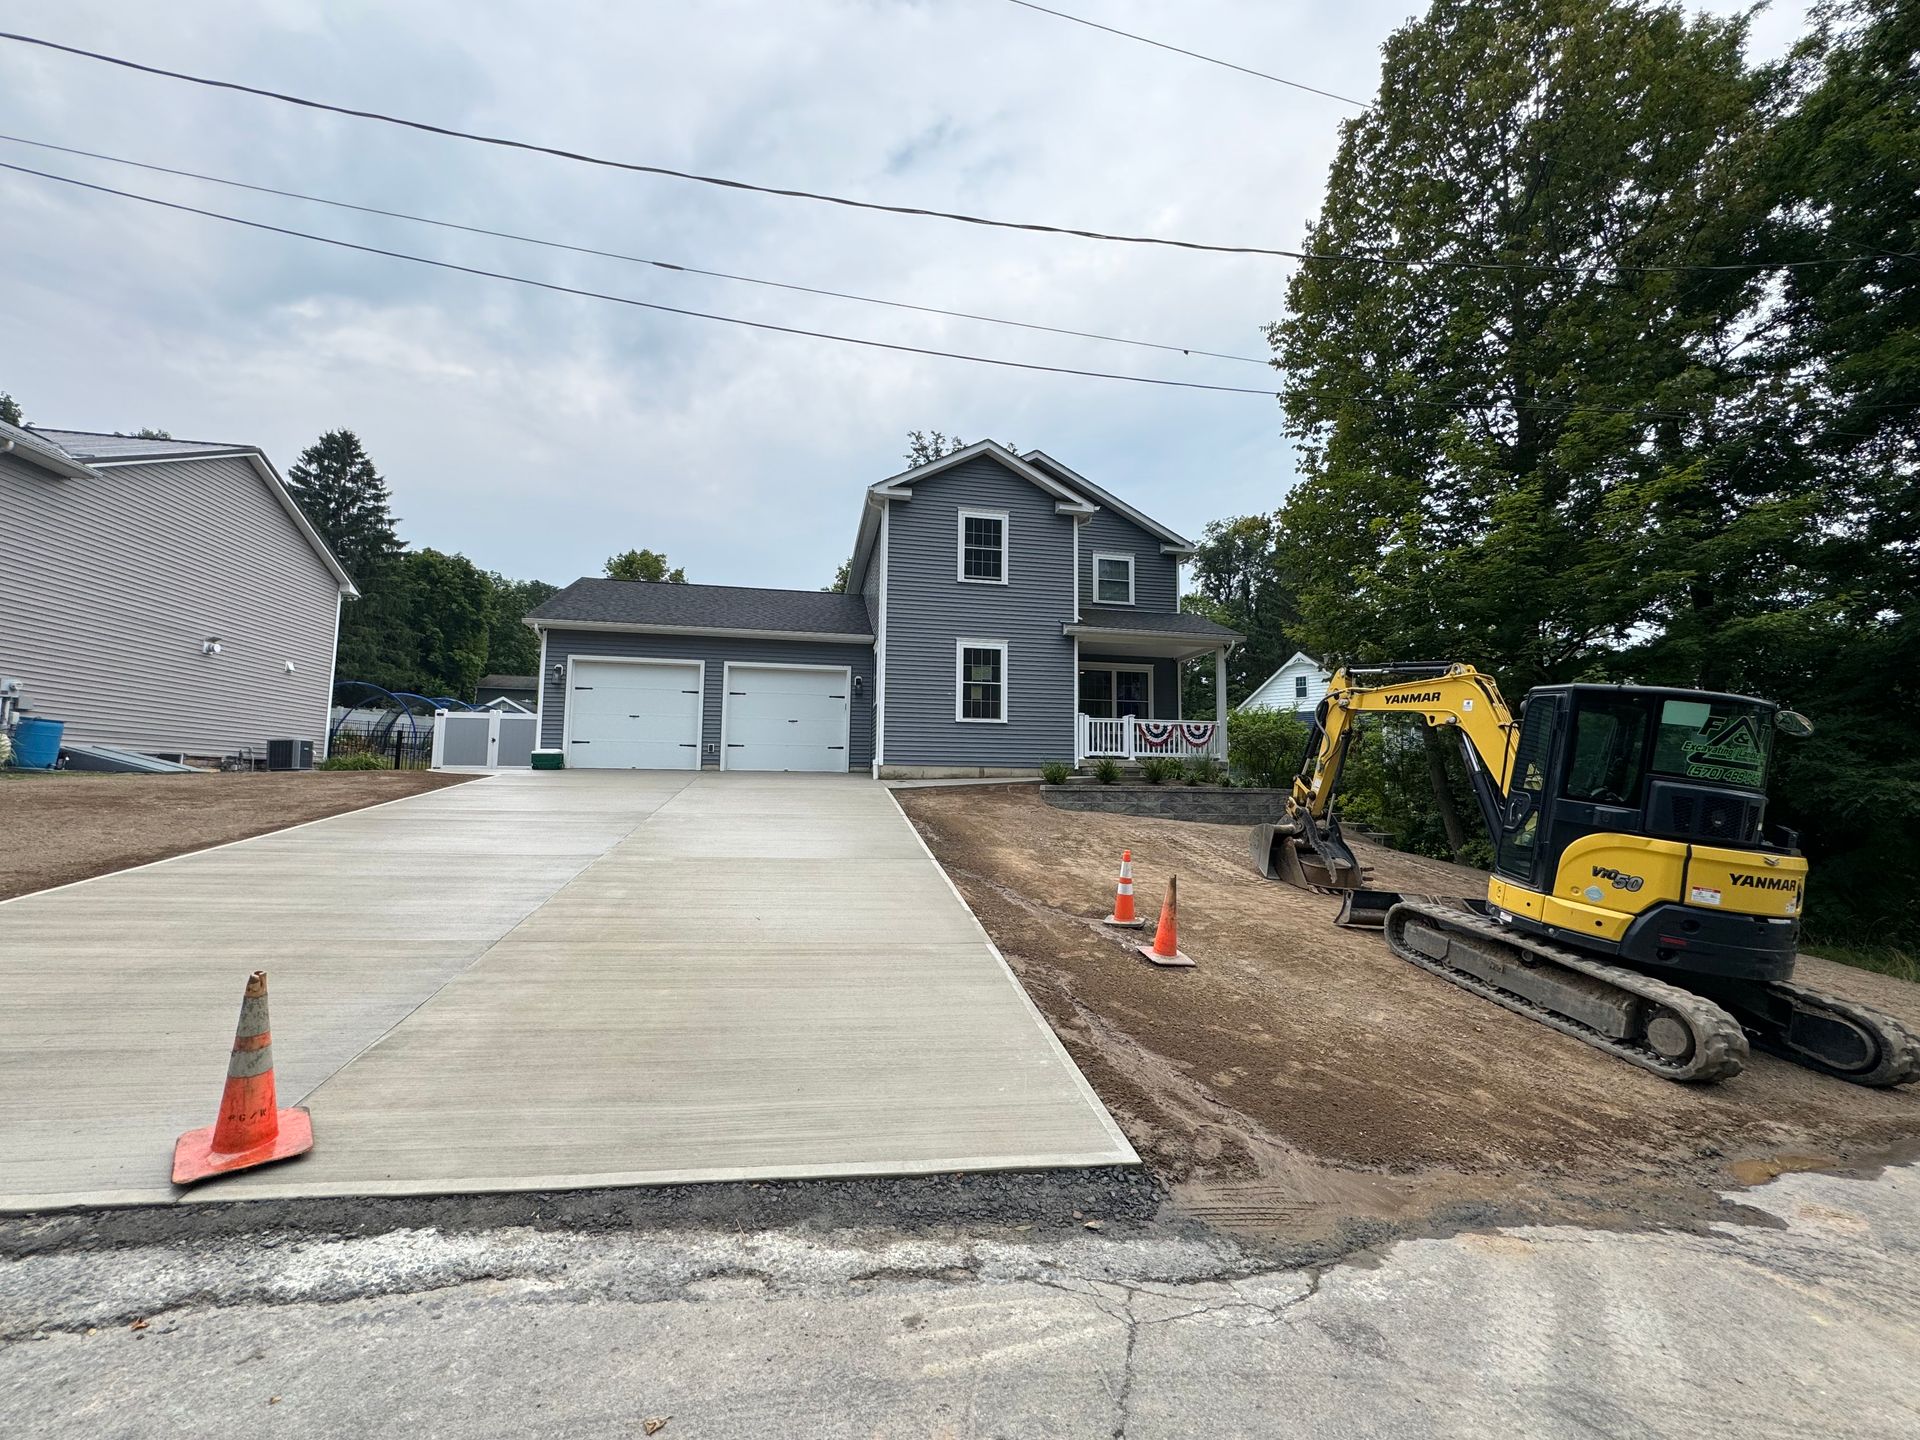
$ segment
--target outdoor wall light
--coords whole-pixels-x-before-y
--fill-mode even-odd
[[[855,699],[859,699],[863,695],[864,689],[864,677],[860,676],[855,676],[853,682],[852,692]]]
[[[222,650],[221,638],[216,636],[205,639],[202,644],[202,655],[211,656],[220,654]]]
[[[565,663],[555,663],[550,666],[550,677],[554,684],[563,683],[565,678]]]

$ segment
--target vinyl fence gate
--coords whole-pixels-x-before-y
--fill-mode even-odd
[[[494,711],[458,712],[435,711],[431,768],[529,768],[536,740],[537,716]]]

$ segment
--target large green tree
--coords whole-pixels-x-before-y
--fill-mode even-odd
[[[412,645],[412,682],[408,688],[431,697],[470,698],[488,665],[494,593],[489,577],[464,556],[424,548],[407,553],[401,565],[408,604]]]
[[[1442,0],[1388,40],[1378,104],[1348,123],[1307,248],[1345,257],[1302,264],[1288,288],[1289,312],[1271,331],[1305,479],[1282,510],[1281,562],[1306,577],[1299,600],[1312,649],[1371,659],[1390,652],[1499,658],[1513,680],[1528,683],[1577,671],[1624,638],[1652,607],[1689,603],[1670,539],[1729,569],[1779,541],[1772,524],[1728,539],[1757,501],[1754,467],[1718,454],[1752,383],[1737,355],[1766,283],[1752,270],[1674,272],[1666,266],[1740,262],[1753,252],[1764,208],[1741,182],[1761,141],[1766,84],[1741,62],[1744,21],[1687,16],[1676,7],[1583,0]],[[1675,529],[1647,525],[1650,510],[1674,516]]]
[[[16,398],[10,392],[0,391],[0,421],[22,428],[26,423],[22,411]]]
[[[605,564],[605,576],[618,580],[675,583],[686,583],[685,568],[669,568],[666,554],[648,549],[631,549],[608,558]]]
[[[490,586],[489,635],[484,673],[521,675],[534,674],[539,662],[539,641],[537,635],[523,622],[527,613],[555,593],[558,587],[543,581],[514,581],[489,571],[487,578]]]

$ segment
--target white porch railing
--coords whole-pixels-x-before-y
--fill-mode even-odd
[[[1226,760],[1226,727],[1215,722],[1146,719],[1134,716],[1108,718],[1077,714],[1076,719],[1076,764],[1090,758],[1106,757],[1131,761],[1149,757],[1190,758],[1210,756]]]

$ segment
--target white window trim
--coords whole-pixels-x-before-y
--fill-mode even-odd
[[[1135,606],[1136,601],[1136,570],[1135,555],[1130,552],[1105,552],[1095,550],[1092,555],[1092,591],[1096,606],[1117,605]],[[1102,596],[1100,589],[1100,565],[1103,560],[1124,560],[1127,565],[1128,596],[1125,601],[1109,600]]]
[[[840,748],[848,762],[847,768],[850,773],[852,688],[853,674],[851,666],[824,664],[756,661],[724,661],[722,665],[722,702],[719,769],[729,770],[729,733],[732,692],[732,674],[735,669],[748,669],[823,672],[835,673],[840,675],[843,692],[842,738]],[[782,773],[778,772],[742,772],[747,773]],[[837,773],[828,771],[808,773]]]
[[[975,638],[961,638],[956,640],[955,661],[955,707],[954,718],[957,723],[980,724],[1007,724],[1010,716],[1010,671],[1009,644],[1006,640]],[[996,718],[964,716],[964,692],[966,683],[964,654],[968,648],[981,649],[996,649],[1000,654],[1001,715]]]
[[[956,579],[962,583],[1007,585],[1010,577],[1010,511],[974,508],[961,508],[957,510],[956,531]],[[997,520],[1001,528],[1001,577],[996,580],[968,576],[964,573],[966,548],[965,523],[970,518]]]
[[[1145,673],[1149,679],[1148,718],[1153,719],[1157,704],[1155,668],[1152,664],[1114,663],[1099,660],[1089,661],[1079,660],[1076,653],[1074,701],[1076,713],[1087,713],[1078,709],[1081,702],[1079,694],[1079,674],[1084,671],[1130,672]],[[1116,706],[1117,702],[1117,680],[1113,687]]]

